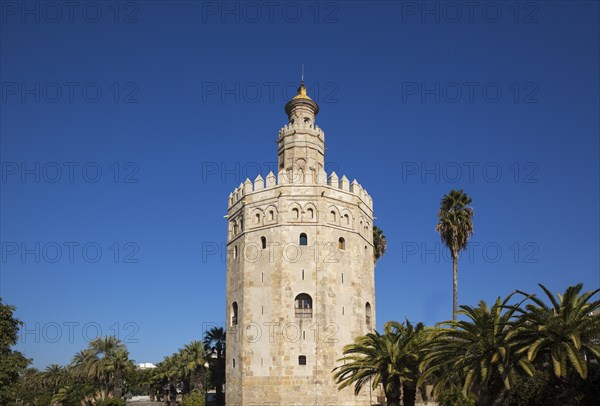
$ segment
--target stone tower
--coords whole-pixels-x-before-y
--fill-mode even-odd
[[[226,401],[228,406],[273,405],[285,406],[332,405],[341,406],[368,405],[370,389],[366,388],[356,397],[351,387],[338,392],[332,373],[342,355],[342,347],[375,328],[375,310],[372,199],[356,180],[350,182],[344,175],[339,179],[335,172],[328,174],[324,170],[325,134],[314,122],[320,107],[308,96],[303,82],[297,93],[284,107],[289,121],[278,133],[278,174],[269,173],[264,179],[259,175],[253,182],[248,179],[230,194],[228,204],[227,285]]]

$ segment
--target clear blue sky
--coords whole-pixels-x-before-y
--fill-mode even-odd
[[[44,3],[1,2],[1,253],[0,296],[15,307],[28,332],[18,346],[38,367],[65,362],[99,332],[117,335],[128,342],[133,360],[154,363],[201,335],[205,324],[225,321],[225,263],[220,255],[207,255],[207,249],[222,249],[226,236],[227,195],[247,176],[265,175],[276,160],[276,133],[287,120],[282,106],[294,92],[303,62],[309,93],[322,107],[317,122],[326,132],[328,168],[358,180],[374,198],[376,221],[388,238],[388,253],[376,266],[377,325],[391,319],[421,321],[431,324],[451,317],[451,265],[434,229],[440,198],[452,188],[462,188],[473,198],[475,233],[471,250],[460,259],[459,298],[464,305],[493,300],[516,289],[535,291],[539,281],[555,292],[581,281],[587,290],[599,287],[599,2],[476,2],[472,9],[460,3],[363,1],[258,3],[229,2],[225,11],[221,2],[121,2],[115,11],[113,2],[81,3],[73,9],[51,7]]]

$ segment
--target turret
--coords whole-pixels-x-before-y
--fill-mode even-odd
[[[303,81],[302,81],[296,95],[285,105],[285,111],[288,116],[288,124],[280,130],[278,142],[278,158],[279,170],[290,171],[300,171],[304,174],[312,174],[314,179],[324,166],[324,133],[315,123],[315,118],[319,111],[319,105],[309,97]]]

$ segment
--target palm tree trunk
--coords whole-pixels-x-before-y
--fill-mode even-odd
[[[453,253],[452,258],[453,256],[453,320],[457,319],[458,297],[458,255]]]
[[[223,393],[223,382],[224,368],[224,364],[222,360],[222,349],[220,343],[217,347],[217,355],[215,373],[218,377],[215,383],[216,388],[216,402],[217,406],[224,406],[225,404]]]
[[[412,383],[404,382],[402,388],[402,392],[403,406],[415,406],[416,396],[417,390],[416,386]]]
[[[204,393],[205,391],[203,379],[204,378],[203,373],[203,366],[200,366],[196,368],[194,376],[194,390],[198,391],[200,393]]]
[[[122,388],[123,382],[122,373],[120,370],[115,373],[114,392],[114,396],[117,400],[122,398]]]
[[[389,389],[384,388],[386,398],[387,402],[387,406],[400,406],[400,383],[399,379],[394,379],[389,385]]]

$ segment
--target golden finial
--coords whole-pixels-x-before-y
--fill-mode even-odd
[[[292,98],[292,100],[301,98],[304,99],[313,100],[307,95],[307,91],[304,82],[304,64],[302,64],[301,77],[301,82],[300,86],[297,90],[297,95]]]

